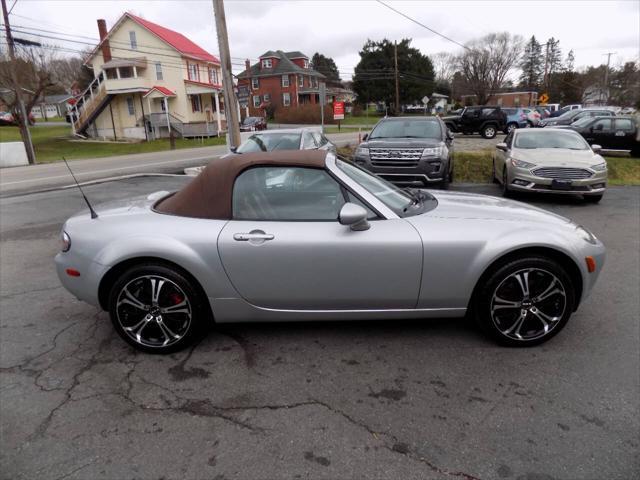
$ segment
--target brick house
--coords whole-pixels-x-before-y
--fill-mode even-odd
[[[220,63],[218,59],[179,33],[127,12],[107,31],[105,20],[98,20],[100,42],[84,61],[93,71],[95,79],[85,91],[79,94],[72,111],[74,133],[95,138],[132,139],[151,139],[168,136],[171,129],[178,136],[187,137],[216,135],[226,127],[221,95],[222,88]]]
[[[491,93],[488,98],[486,104],[489,105],[495,105],[503,107],[521,107],[538,105],[538,93],[534,91],[517,91],[515,92],[509,92]],[[461,95],[461,103],[464,105],[476,105],[477,99],[475,95]]]
[[[319,104],[320,85],[325,84],[326,77],[311,67],[309,61],[309,57],[298,51],[290,52],[279,51],[268,51],[259,57],[259,62],[253,65],[247,60],[245,70],[237,76],[239,88],[243,87],[249,90],[248,109],[250,116],[261,116],[266,105],[271,105],[277,108],[296,108],[300,105],[309,104]]]

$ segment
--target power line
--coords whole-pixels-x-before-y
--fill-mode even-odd
[[[389,5],[381,0],[375,0],[380,4],[387,8],[404,17],[414,23],[443,38],[467,50],[471,51],[472,50],[468,47],[439,32],[415,19],[411,17]]]

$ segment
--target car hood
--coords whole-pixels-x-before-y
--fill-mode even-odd
[[[515,149],[511,152],[513,158],[534,164],[537,166],[549,166],[575,168],[582,168],[591,166],[603,162],[603,159],[598,155],[594,154],[592,150],[576,150],[549,148],[542,148],[540,149]]]
[[[443,143],[440,139],[424,138],[385,138],[383,139],[376,139],[370,140],[360,145],[367,148],[419,148],[438,147]]]
[[[443,191],[429,191],[437,199],[438,205],[435,209],[415,217],[407,217],[407,221],[419,217],[432,217],[485,220],[498,220],[525,223],[538,223],[560,225],[571,224],[571,220],[561,216],[531,205],[499,197],[461,192]]]

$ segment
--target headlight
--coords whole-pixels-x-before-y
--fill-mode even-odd
[[[603,171],[607,170],[607,166],[606,162],[604,162],[599,164],[591,166],[590,168],[595,171]]]
[[[580,225],[576,227],[576,232],[582,239],[591,244],[596,245],[597,243],[597,238],[588,230],[584,227]]]
[[[364,156],[368,157],[369,155],[369,148],[365,147],[358,147],[356,151],[356,156]]]
[[[511,160],[511,164],[515,167],[530,169],[536,166],[536,165],[531,163],[519,160],[512,158]]]
[[[441,156],[443,149],[442,145],[438,147],[424,148],[422,155],[423,157],[428,156]]]
[[[68,252],[71,246],[71,240],[69,236],[66,232],[62,231],[61,236],[61,251],[63,252]]]

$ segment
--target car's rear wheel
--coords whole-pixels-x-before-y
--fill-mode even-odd
[[[495,126],[493,125],[487,125],[483,127],[481,132],[481,136],[486,139],[494,139],[497,134],[497,130]]]
[[[128,343],[141,351],[164,354],[180,350],[191,344],[202,333],[206,320],[208,311],[205,306],[205,300],[196,285],[183,273],[163,265],[146,264],[129,268],[114,284],[109,295],[109,311],[112,322],[117,333]]]
[[[583,198],[585,202],[592,203],[597,203],[601,201],[603,197],[603,194],[598,194],[596,195],[584,195]]]
[[[509,346],[532,346],[546,341],[558,333],[566,324],[574,309],[575,296],[573,284],[564,268],[557,262],[549,258],[532,256],[505,263],[492,273],[479,290],[475,298],[475,306],[476,319],[483,330],[501,344]]]

